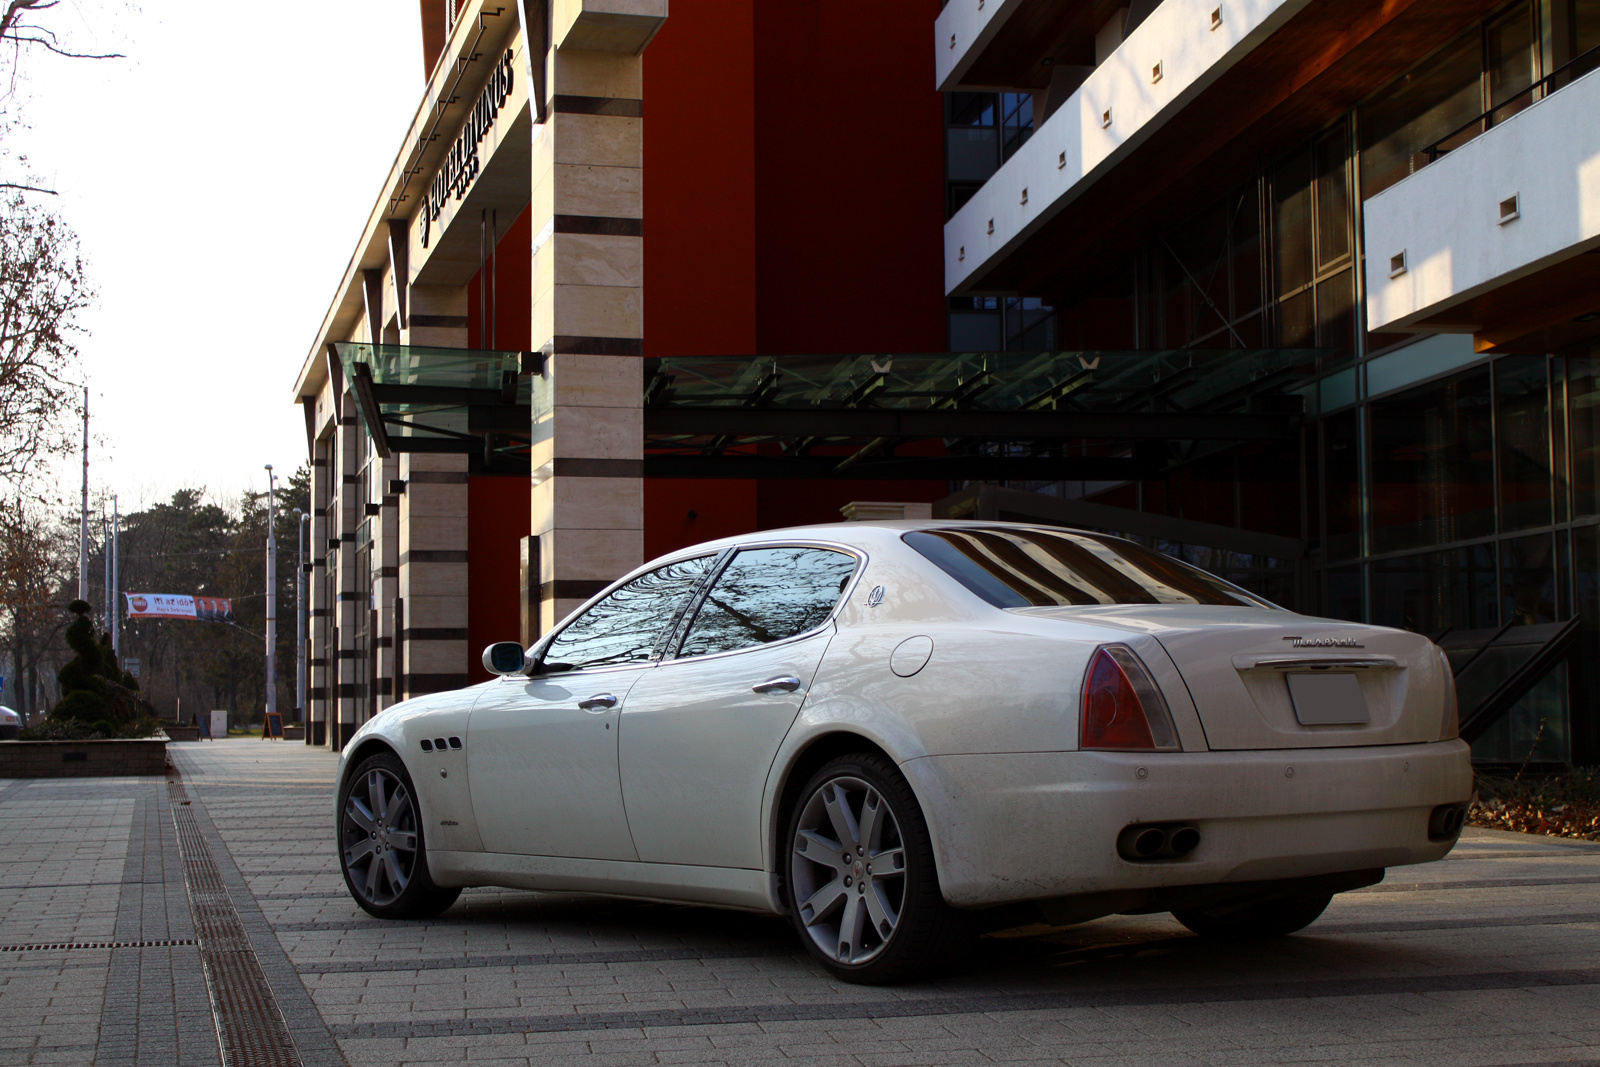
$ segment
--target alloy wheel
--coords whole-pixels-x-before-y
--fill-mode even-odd
[[[349,791],[341,820],[343,864],[350,884],[370,905],[381,906],[391,904],[404,892],[415,871],[418,838],[415,806],[404,783],[389,771],[375,768],[368,771]]]
[[[799,919],[803,927],[824,955],[848,965],[866,964],[883,952],[895,933],[906,897],[906,854],[899,825],[885,797],[873,786],[857,777],[839,776],[826,781],[804,802],[796,827],[789,867]]]

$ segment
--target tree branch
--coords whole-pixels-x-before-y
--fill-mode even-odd
[[[42,38],[14,36],[13,40],[22,43],[35,43],[40,44],[53,53],[69,58],[94,59],[125,58],[123,54],[118,53],[100,54],[84,54],[69,52],[57,47]]]
[[[56,6],[57,0],[50,0],[46,3],[41,0],[10,0],[3,15],[0,15],[0,39],[9,31],[23,10],[43,10]]]
[[[48,189],[21,184],[4,182],[0,182],[0,188],[21,190],[37,192],[52,195],[59,195],[56,190]]]

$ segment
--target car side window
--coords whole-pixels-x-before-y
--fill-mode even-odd
[[[717,557],[708,555],[672,563],[647,573],[613,591],[562,629],[548,645],[541,658],[543,673],[570,670],[591,669],[649,661],[677,621],[694,589]]]
[[[705,655],[760,645],[800,634],[819,626],[833,610],[856,566],[856,558],[841,551],[807,547],[748,548],[738,552],[719,575],[699,609],[679,651],[681,657]]]

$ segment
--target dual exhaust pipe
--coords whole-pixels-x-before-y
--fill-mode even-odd
[[[1123,859],[1133,862],[1180,859],[1193,852],[1201,841],[1200,831],[1190,824],[1174,824],[1135,824],[1124,828],[1117,838],[1117,852]]]

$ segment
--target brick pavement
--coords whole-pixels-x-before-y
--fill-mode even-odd
[[[333,756],[295,744],[238,740],[173,745],[194,819],[299,1055],[305,1064],[484,1063],[628,1067],[635,1064],[803,1064],[872,1067],[931,1064],[1234,1065],[1322,1062],[1373,1064],[1600,1064],[1600,846],[1474,829],[1446,862],[1394,871],[1383,884],[1341,897],[1307,934],[1264,946],[1234,947],[1199,942],[1166,916],[1115,918],[1066,929],[1033,928],[986,940],[971,968],[942,980],[885,990],[834,983],[808,961],[781,921],[706,909],[477,889],[429,923],[382,923],[365,915],[345,896],[331,846]],[[153,778],[0,782],[0,1063],[217,1064],[217,1040],[167,786]]]

